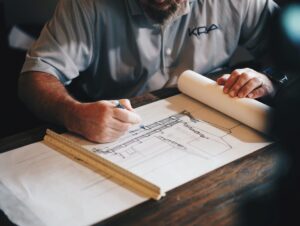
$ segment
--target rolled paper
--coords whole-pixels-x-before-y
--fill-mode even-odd
[[[223,86],[218,85],[216,82],[202,75],[190,70],[186,70],[179,76],[178,83],[178,89],[183,93],[225,114],[256,130],[268,134],[268,118],[272,110],[270,107],[254,99],[246,98],[231,97],[223,92]]]

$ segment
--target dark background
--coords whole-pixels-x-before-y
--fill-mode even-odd
[[[0,0],[0,69],[0,101],[1,105],[0,112],[0,138],[2,138],[35,127],[41,123],[19,100],[17,94],[17,79],[23,63],[25,55],[25,51],[8,48],[7,36],[14,25],[16,25],[34,36],[38,35],[42,25],[50,18],[58,0]]]

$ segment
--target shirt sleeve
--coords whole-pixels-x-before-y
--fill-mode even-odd
[[[272,15],[279,9],[276,3],[271,0],[247,0],[248,4],[243,23],[241,33],[239,44],[243,46],[247,49],[255,56],[259,56],[265,52],[269,42],[270,36],[270,24],[272,19]]]
[[[26,57],[22,70],[22,72],[33,71],[42,71],[53,75],[59,79],[65,85],[69,84],[71,80],[78,76],[80,71],[85,70],[91,63],[93,55],[93,11],[91,3],[93,1],[81,0],[60,0],[57,6],[53,17],[44,27],[38,39],[28,51]]]

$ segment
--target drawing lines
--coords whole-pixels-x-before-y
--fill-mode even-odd
[[[219,155],[226,151],[230,150],[232,147],[224,138],[231,133],[231,129],[224,128],[211,123],[196,119],[193,116],[190,112],[184,110],[181,112],[150,124],[144,127],[129,131],[129,133],[113,147],[97,148],[93,148],[92,151],[104,157],[116,162],[132,161],[130,165],[140,164],[141,157],[147,159],[154,158],[167,151],[177,152],[182,152],[185,154],[191,154],[204,159],[209,159]]]

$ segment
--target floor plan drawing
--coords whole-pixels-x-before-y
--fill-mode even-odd
[[[160,152],[172,151],[175,152],[183,152],[201,157],[207,159],[211,158],[231,149],[231,145],[225,140],[223,138],[231,133],[231,129],[223,128],[219,129],[209,123],[194,118],[190,112],[185,110],[181,112],[134,130],[129,131],[128,135],[122,138],[122,141],[114,146],[102,148],[93,147],[92,151],[113,161],[126,161],[139,156],[152,158],[152,157]],[[152,151],[145,151],[145,144],[150,144]]]

